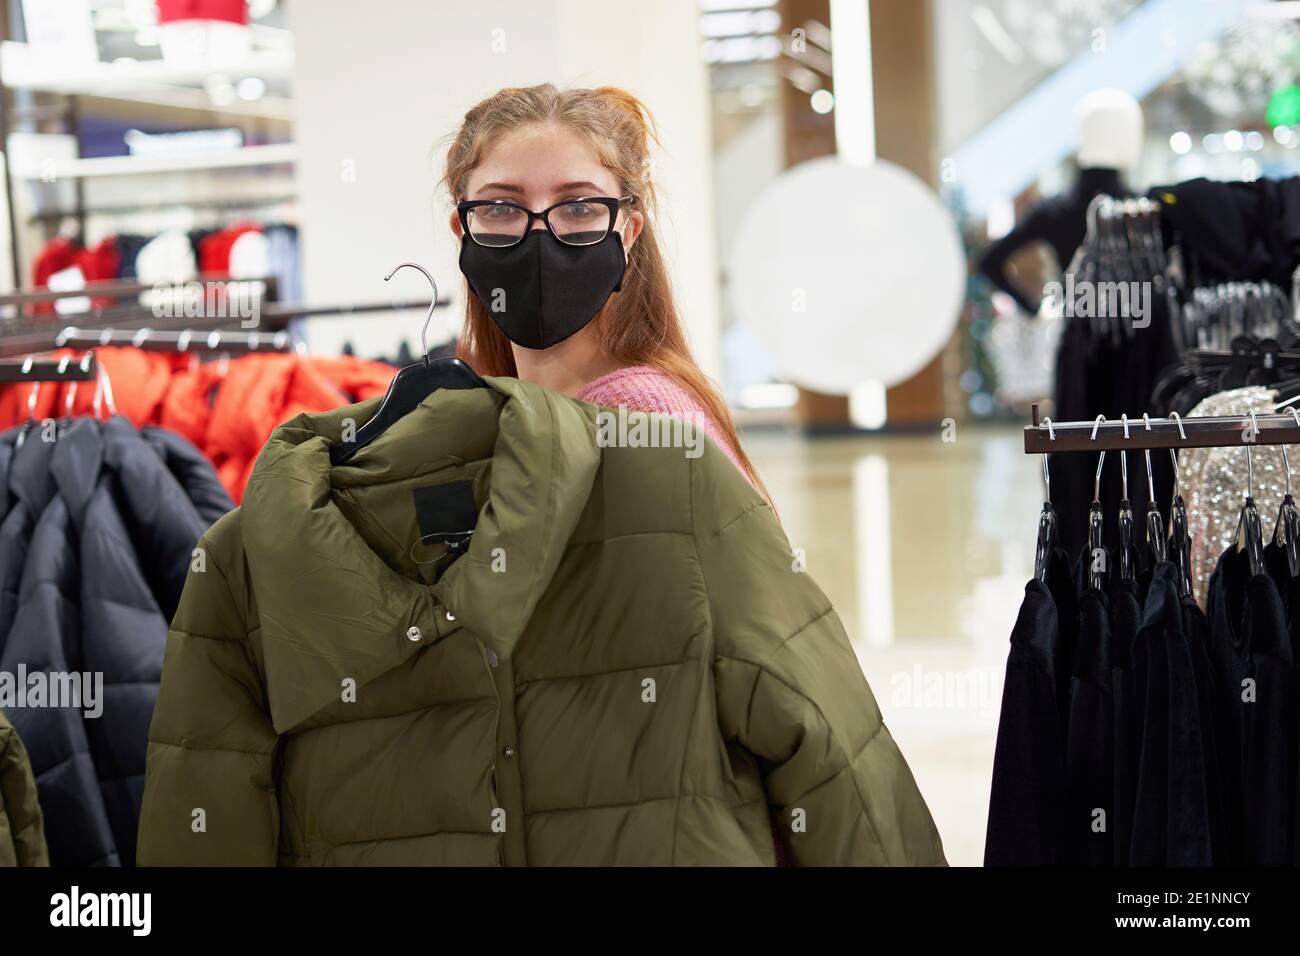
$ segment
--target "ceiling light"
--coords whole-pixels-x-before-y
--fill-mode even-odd
[[[266,82],[260,78],[251,76],[240,80],[236,86],[236,92],[239,98],[246,101],[253,101],[262,97],[266,91]]]

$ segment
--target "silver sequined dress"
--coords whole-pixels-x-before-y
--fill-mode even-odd
[[[1253,410],[1257,415],[1272,414],[1278,392],[1261,386],[1250,386],[1213,395],[1196,405],[1189,416],[1243,416],[1243,442],[1241,447],[1189,449],[1179,454],[1180,483],[1187,507],[1191,545],[1192,579],[1196,597],[1204,607],[1210,578],[1220,555],[1235,539],[1247,481],[1247,451],[1245,417]],[[1260,515],[1265,541],[1271,539],[1274,523],[1287,486],[1281,447],[1252,445],[1249,452],[1253,469],[1253,495]]]

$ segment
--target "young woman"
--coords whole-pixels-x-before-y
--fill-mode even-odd
[[[942,843],[913,776],[884,722],[833,607],[807,575],[790,566],[790,545],[763,499],[714,447],[695,460],[598,443],[590,408],[554,393],[702,418],[718,444],[754,479],[721,402],[689,358],[651,230],[652,191],[644,176],[648,129],[639,104],[622,92],[506,90],[473,109],[451,149],[447,180],[458,205],[462,268],[473,292],[463,356],[491,382],[423,402],[342,467],[330,460],[359,406],[301,415],[277,429],[258,460],[243,503],[208,530],[172,625],[150,739],[138,858],[143,864],[416,865],[765,865],[786,859],[809,864],[943,864]],[[437,574],[416,560],[422,501],[462,499],[468,485],[479,513],[467,551]]]
[[[462,242],[461,265],[471,290],[459,355],[479,374],[517,377],[597,405],[668,414],[696,422],[766,497],[722,398],[692,359],[653,226],[656,202],[648,149],[656,139],[648,109],[630,93],[614,88],[560,90],[547,85],[504,89],[469,109],[449,148],[443,183],[457,204],[450,226]]]

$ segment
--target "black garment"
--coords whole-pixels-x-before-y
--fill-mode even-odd
[[[1128,863],[1137,866],[1207,866],[1213,863],[1210,822],[1196,680],[1190,643],[1183,631],[1183,610],[1175,565],[1163,561],[1153,569],[1142,621],[1134,647],[1134,668],[1141,696],[1141,747]]]
[[[1149,190],[1149,197],[1161,203],[1161,216],[1167,242],[1177,241],[1189,262],[1191,285],[1206,285],[1224,281],[1247,281],[1268,280],[1284,288],[1290,288],[1291,275],[1300,260],[1300,178],[1293,177],[1280,180],[1260,180],[1252,182],[1214,182],[1201,177],[1171,186],[1160,186]]]
[[[1113,794],[1111,822],[1114,865],[1128,865],[1134,823],[1141,741],[1140,737],[1142,702],[1139,680],[1134,668],[1133,653],[1142,618],[1142,607],[1136,581],[1118,579],[1111,584],[1112,628],[1111,655],[1111,678],[1114,745]]]
[[[1295,829],[1297,698],[1290,629],[1283,594],[1292,590],[1283,550],[1272,543],[1264,549],[1271,587],[1260,586],[1252,595],[1251,670],[1256,682],[1254,702],[1246,707],[1243,785],[1248,799],[1245,826],[1248,861],[1264,865],[1291,865]]]
[[[1087,206],[1096,195],[1129,196],[1129,191],[1124,187],[1117,170],[1101,168],[1080,169],[1076,182],[1068,192],[1060,196],[1043,199],[1032,206],[1021,221],[1006,235],[992,243],[978,260],[978,271],[985,276],[999,289],[1012,297],[1022,309],[1032,314],[1039,312],[1041,292],[1031,296],[1015,283],[1006,272],[1007,262],[1020,249],[1032,242],[1041,241],[1051,246],[1061,272],[1066,269],[1085,236]]]
[[[47,706],[17,707],[5,711],[26,746],[38,787],[51,863],[57,866],[114,866],[121,865],[87,737],[87,723],[80,708]],[[13,624],[0,659],[0,672],[82,673],[87,669],[75,636],[81,627],[76,582],[84,575],[77,559],[76,539],[64,500],[55,494],[42,511],[31,534]],[[65,450],[61,441],[50,443],[56,458]]]
[[[1080,626],[1079,597],[1083,589],[1078,583],[1077,576],[1067,553],[1059,547],[1053,550],[1046,581],[1057,610],[1058,629],[1054,650],[1053,664],[1062,746],[1065,747],[1070,708],[1070,690]]]
[[[1065,745],[1057,676],[1060,623],[1053,588],[1035,579],[1026,584],[1025,595],[1011,638],[996,742],[984,862],[988,866],[1049,865],[1065,862],[1062,849],[1065,784]],[[1047,576],[1051,584],[1070,579],[1069,561],[1059,549],[1052,556]]]
[[[117,279],[132,279],[137,278],[136,265],[138,254],[153,237],[133,234],[118,234],[115,239],[119,255],[119,261],[117,273]]]
[[[88,720],[79,708],[16,709],[9,715],[28,747],[38,784],[53,865],[130,865],[134,859],[149,724],[155,703],[170,616],[174,614],[195,544],[214,518],[233,507],[208,463],[184,440],[154,428],[139,434],[127,419],[118,417],[103,423],[85,417],[60,424],[57,442],[41,442],[34,432],[17,454],[12,475],[44,465],[35,485],[49,494],[27,546],[1,537],[0,565],[8,571],[16,554],[24,553],[14,626],[0,658],[0,669],[103,674],[102,715]],[[28,445],[45,447],[44,455],[25,465]],[[6,527],[22,505],[19,500],[5,519]]]
[[[49,469],[49,461],[55,444],[41,440],[40,425],[29,431],[20,446],[16,443],[24,426],[18,426],[5,432],[5,442],[12,450],[5,478],[8,508],[0,521],[0,654],[2,654],[17,611],[21,583],[31,537],[38,520],[56,490]]]
[[[1239,862],[1249,865],[1292,861],[1290,837],[1294,828],[1294,778],[1295,740],[1284,730],[1289,708],[1294,715],[1294,695],[1288,695],[1287,686],[1292,677],[1282,665],[1289,659],[1289,629],[1277,586],[1269,574],[1250,576],[1247,556],[1232,546],[1223,553],[1211,578],[1208,597],[1211,657],[1222,685],[1221,724],[1226,730],[1224,784],[1231,817],[1230,838],[1234,840]]]
[[[1112,865],[1114,853],[1114,703],[1112,694],[1111,627],[1111,605],[1106,593],[1089,587],[1079,598],[1079,634],[1073,662],[1067,733],[1066,763],[1065,862],[1086,865]]]
[[[1286,610],[1290,635],[1290,648],[1293,665],[1292,674],[1293,687],[1300,694],[1300,577],[1291,578],[1283,557],[1278,563],[1270,565],[1270,570],[1279,585]],[[1292,749],[1293,771],[1292,786],[1294,796],[1292,818],[1292,865],[1300,865],[1300,702],[1296,702],[1294,715],[1295,725],[1292,732],[1295,745]]]
[[[1195,680],[1205,775],[1206,799],[1211,849],[1214,865],[1222,865],[1229,843],[1229,823],[1219,751],[1223,729],[1218,725],[1219,705],[1221,694],[1209,654],[1209,625],[1205,614],[1190,595],[1182,599],[1183,629],[1190,649]]]

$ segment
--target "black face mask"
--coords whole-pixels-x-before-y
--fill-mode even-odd
[[[508,338],[518,346],[543,350],[563,341],[589,324],[598,314],[612,293],[620,290],[626,263],[620,234],[612,232],[598,243],[584,246],[569,246],[557,240],[545,229],[533,229],[519,243],[506,249],[483,246],[464,236],[458,264],[475,295]]]

